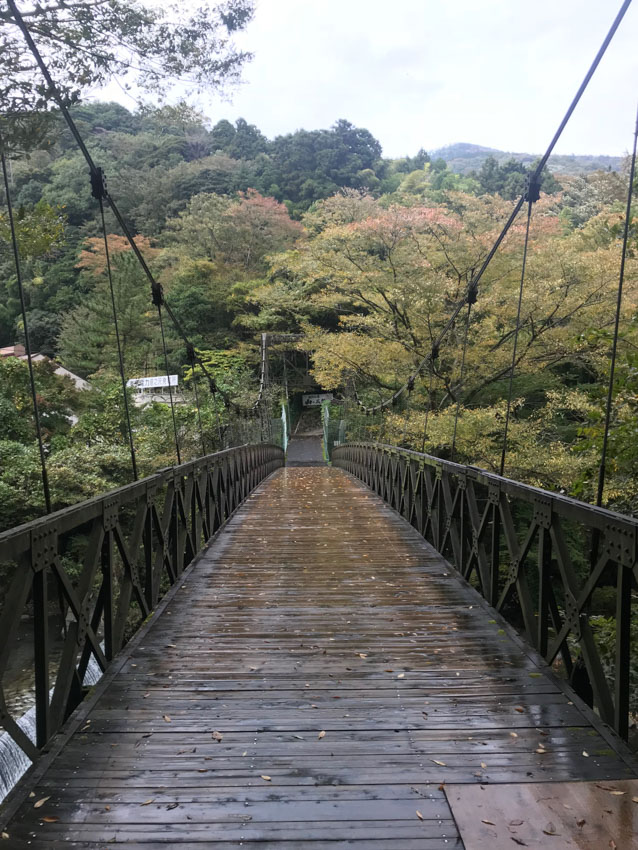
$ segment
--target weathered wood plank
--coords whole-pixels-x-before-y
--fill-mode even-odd
[[[354,479],[334,468],[301,467],[279,471],[257,489],[184,580],[159,618],[136,641],[109,684],[7,825],[4,846],[17,848],[100,848],[124,843],[133,850],[244,846],[259,850],[321,850],[358,847],[362,850],[438,850],[463,847],[444,792],[447,787],[578,780],[611,781],[636,777],[634,765],[620,744],[597,728],[593,716],[565,691],[529,648],[516,639],[415,531]]]

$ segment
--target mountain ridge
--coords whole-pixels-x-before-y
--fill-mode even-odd
[[[439,157],[445,160],[451,170],[460,174],[466,174],[473,170],[478,171],[486,159],[492,155],[501,164],[511,158],[530,166],[539,159],[541,155],[518,152],[510,152],[470,143],[460,142],[439,148],[430,152],[431,159]],[[551,156],[548,165],[550,172],[561,174],[581,174],[601,170],[619,171],[624,157],[605,155],[567,155],[557,154]]]

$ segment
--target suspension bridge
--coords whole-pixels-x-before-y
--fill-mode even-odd
[[[20,848],[195,847],[313,848],[492,849],[518,847],[629,848],[638,833],[638,762],[629,745],[632,644],[638,574],[638,520],[601,507],[618,326],[616,322],[598,504],[592,505],[505,478],[506,434],[500,475],[405,449],[351,438],[333,444],[313,432],[286,447],[273,443],[268,407],[269,337],[262,336],[260,386],[255,404],[241,412],[260,422],[261,441],[208,454],[202,435],[202,458],[183,463],[175,427],[176,465],[139,480],[133,432],[128,430],[133,482],[119,489],[0,534],[0,562],[10,579],[0,614],[0,721],[6,740],[32,764],[0,807],[0,846]],[[403,386],[369,413],[391,406],[436,359],[450,327],[480,298],[480,277],[525,204],[528,229],[541,171],[629,5],[625,2],[526,190],[431,350]],[[148,277],[160,326],[167,315],[182,336],[191,362],[214,384],[146,263],[62,100],[58,105],[87,160],[102,223],[105,203],[112,209]],[[613,658],[604,657],[592,631],[588,601],[602,584],[616,593],[616,636]],[[19,645],[27,643],[35,703],[30,726],[7,695]],[[56,87],[19,12],[8,2],[52,93]],[[618,295],[620,305],[635,163],[634,144]],[[42,449],[42,485],[49,505],[45,453]],[[14,237],[16,272],[20,284],[20,249]],[[25,637],[22,622],[28,609],[33,627]],[[39,407],[32,378],[35,425]],[[10,218],[10,188],[2,156]]]

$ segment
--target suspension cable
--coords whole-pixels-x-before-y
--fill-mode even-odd
[[[528,205],[521,273],[518,298],[516,321],[513,343],[511,364],[509,371],[509,381],[507,406],[500,462],[500,473],[503,477],[508,443],[508,436],[513,390],[513,381],[516,363],[521,320],[521,315],[529,240],[530,227],[533,203],[540,197],[539,184],[534,184],[530,178],[528,193]]]
[[[540,185],[542,173],[557,143],[603,57],[630,5],[633,0],[623,0],[623,3],[586,74],[561,121],[549,145],[529,178],[529,185]],[[427,363],[431,362],[464,306],[468,303],[467,294],[456,305],[449,320],[439,334],[429,353],[424,357],[402,386],[384,401],[368,410],[380,410],[394,403],[406,390],[410,381],[415,379]],[[500,233],[494,242],[477,273],[473,277],[468,287],[468,293],[471,288],[477,289],[480,281],[527,199],[527,189],[520,197]],[[365,408],[357,398],[356,403]]]
[[[46,512],[51,513],[52,507],[45,452],[44,448],[35,380],[27,316],[23,281],[19,248],[11,198],[11,194],[6,160],[2,138],[0,136],[0,155],[11,236],[12,248],[20,301],[29,374],[30,388],[36,433],[39,451],[42,483]]]
[[[596,505],[600,507],[602,503],[606,473],[608,442],[614,396],[614,384],[616,364],[625,269],[634,183],[638,137],[638,114],[637,114],[632,151],[626,209],[623,233],[622,250],[619,277],[610,370],[606,406],[603,439],[599,469],[596,501]]]
[[[187,350],[187,354],[191,363],[191,370],[196,406],[201,445],[203,456],[206,456],[206,445],[203,426],[202,422],[201,413],[197,383],[195,372],[196,368],[195,351],[193,347],[189,347]]]
[[[474,292],[474,301],[468,301],[465,325],[463,346],[462,351],[462,356],[459,379],[459,393],[457,397],[457,401],[454,421],[453,436],[451,448],[451,460],[454,461],[455,457],[456,443],[458,422],[461,406],[460,393],[464,379],[465,368],[469,329],[472,306],[476,299],[476,292]]]
[[[132,427],[126,381],[123,355],[117,313],[111,262],[105,220],[103,198],[100,194],[98,200],[100,213],[102,232],[104,244],[113,318],[117,347],[119,367],[125,411],[128,438],[133,476],[134,480],[138,481],[138,474]]]
[[[165,370],[167,378],[172,421],[176,454],[178,465],[181,465],[181,456],[173,396],[170,377],[170,373],[164,327],[162,312],[162,293],[161,288],[158,284],[158,289],[153,292],[153,300],[158,312],[159,327],[160,327]]]
[[[424,421],[421,453],[425,453],[425,445],[427,437],[428,420],[431,408],[434,372],[432,364],[430,364],[429,376],[430,376],[428,392],[428,396]]]

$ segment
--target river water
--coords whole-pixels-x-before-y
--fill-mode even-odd
[[[35,704],[33,674],[33,623],[24,620],[20,625],[9,663],[3,679],[3,687],[8,708],[13,717],[18,717],[18,723],[31,740],[35,742]],[[7,733],[0,731],[0,803],[30,766],[31,761]],[[51,618],[50,652],[52,674],[57,668],[57,664],[62,647],[61,632],[61,622]],[[92,657],[83,681],[85,686],[93,686],[101,676],[101,670]]]

